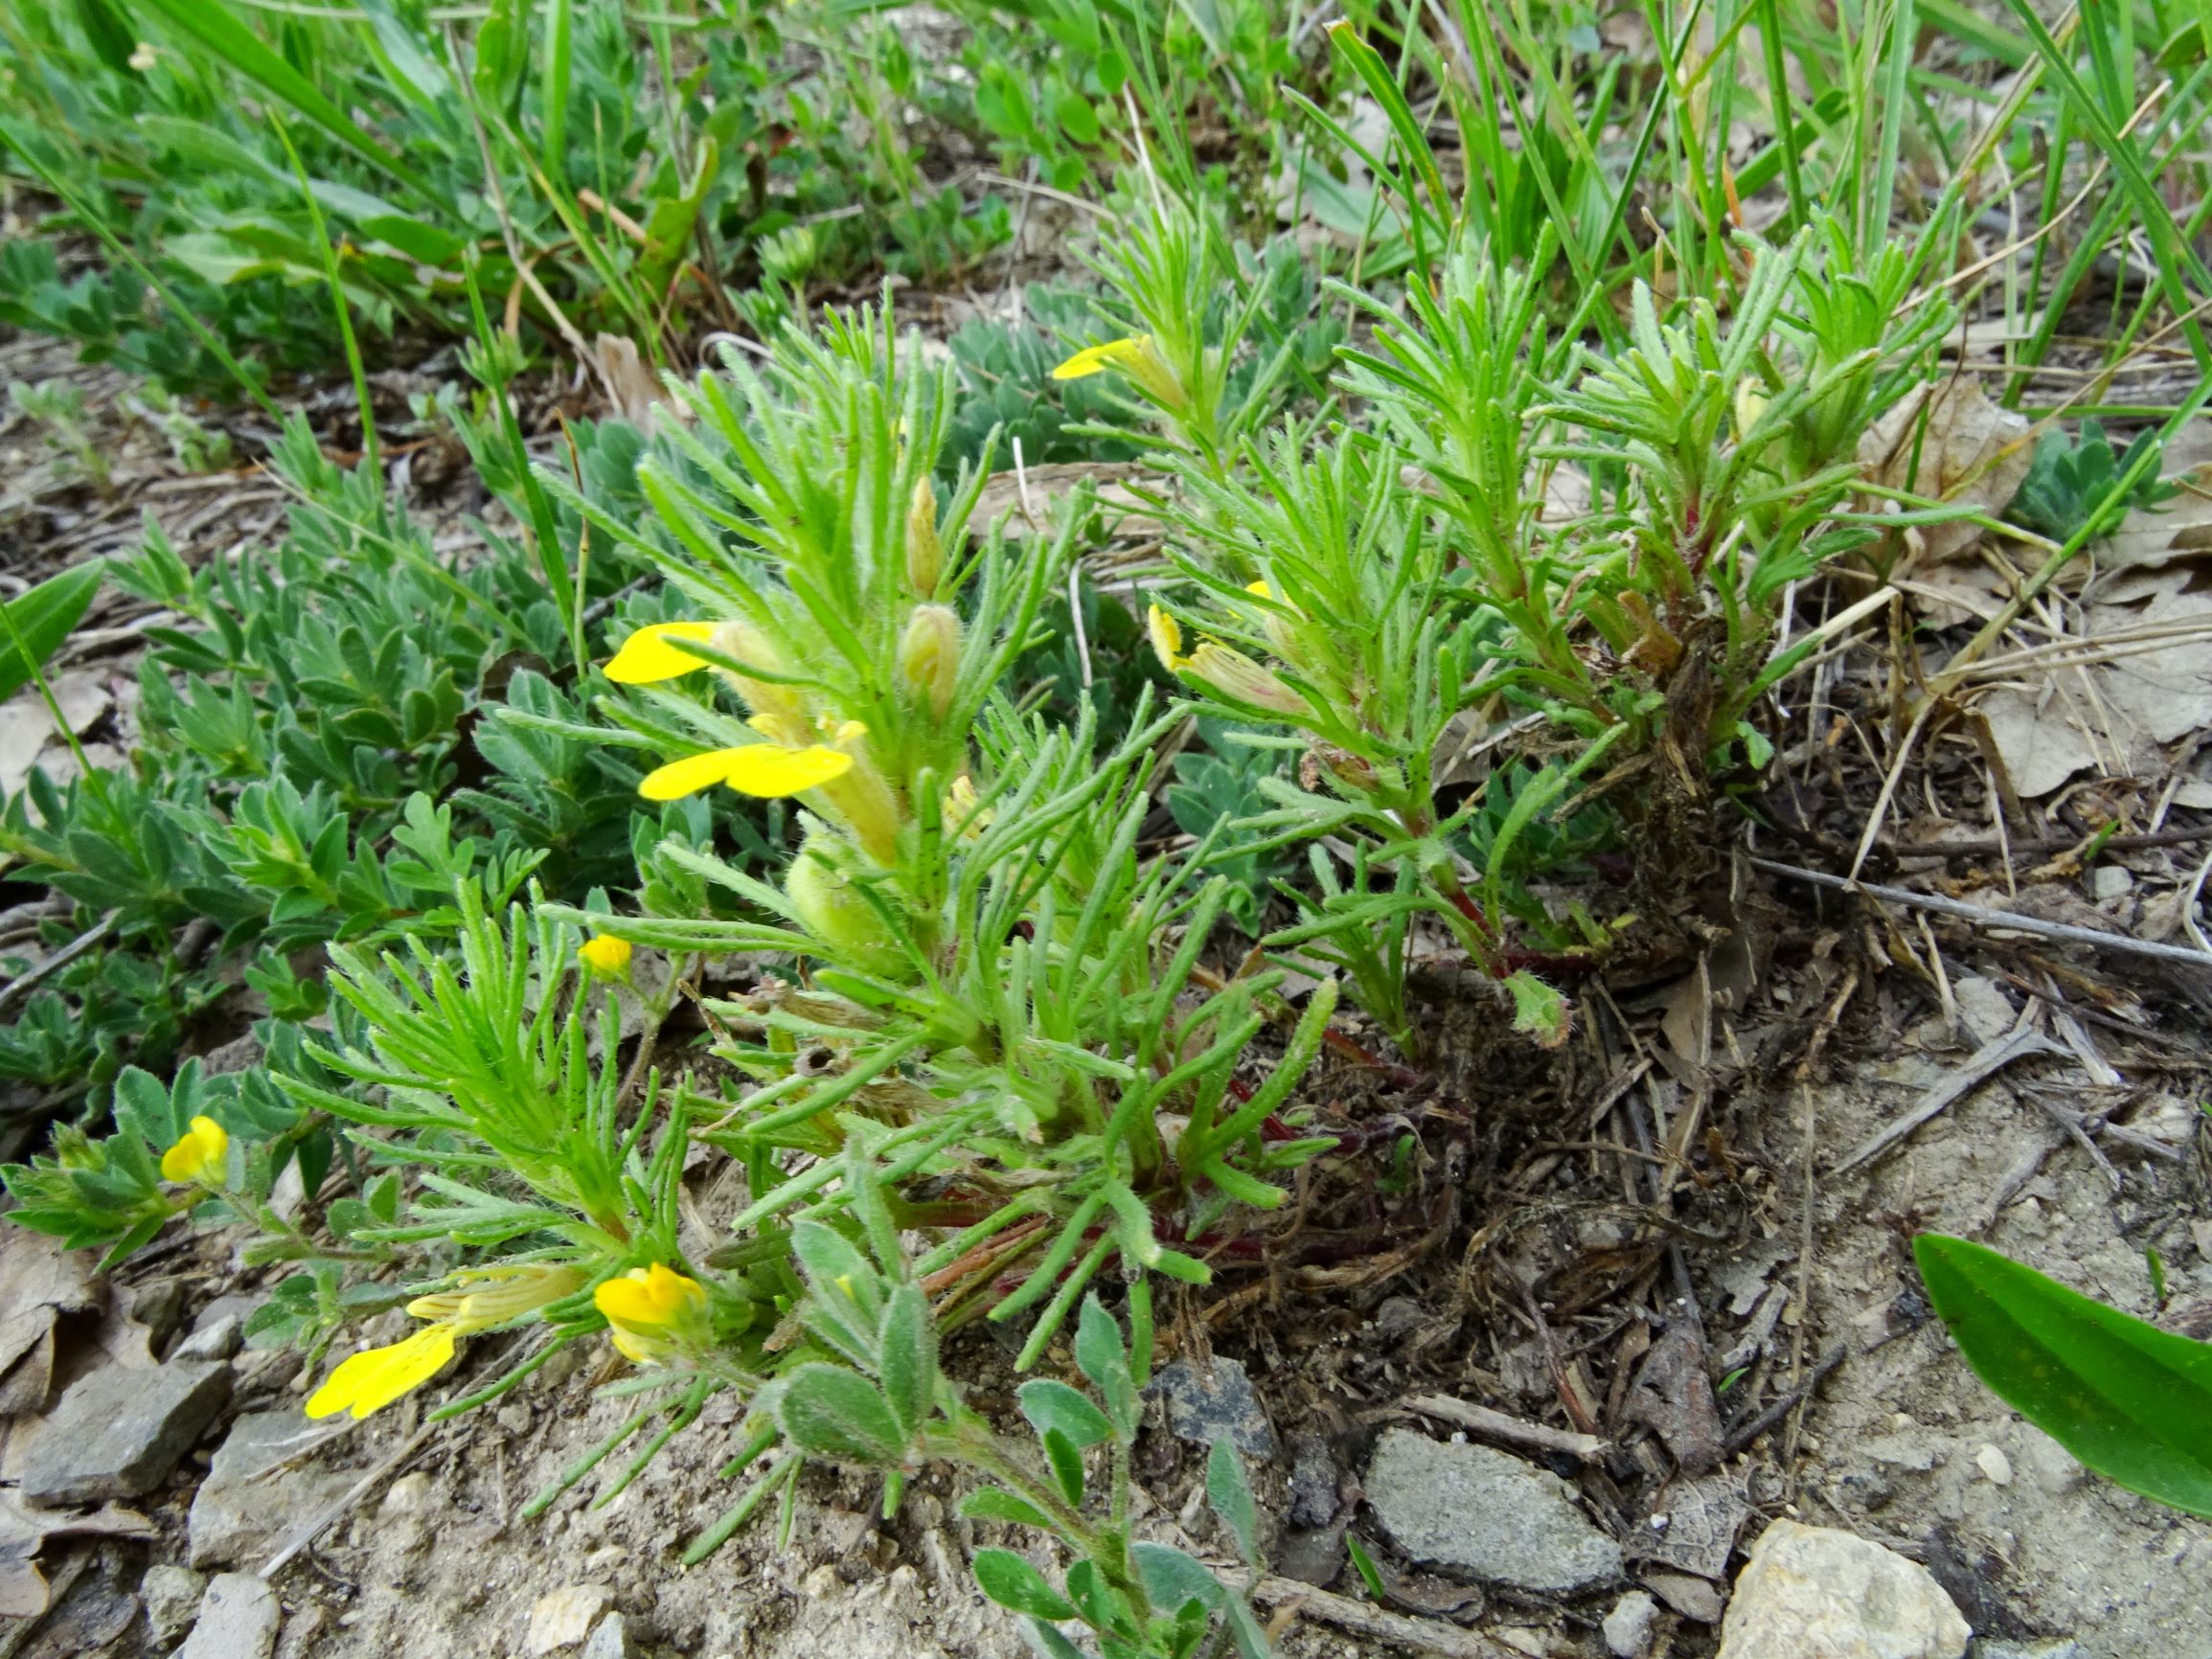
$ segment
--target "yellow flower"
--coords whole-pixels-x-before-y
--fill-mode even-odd
[[[704,660],[681,649],[678,641],[704,643],[712,638],[718,625],[709,622],[688,621],[650,625],[630,634],[603,670],[608,680],[622,684],[653,683],[676,677],[707,666]]]
[[[1273,602],[1262,608],[1261,619],[1262,626],[1276,653],[1287,661],[1296,662],[1295,648],[1297,641],[1288,617],[1266,580],[1259,580],[1246,584],[1245,590],[1263,601]]]
[[[441,1321],[388,1346],[358,1352],[340,1364],[306,1404],[304,1413],[312,1420],[349,1411],[354,1419],[363,1419],[429,1380],[453,1358],[458,1331],[453,1324]]]
[[[616,937],[602,935],[588,940],[579,947],[578,956],[589,970],[604,977],[618,978],[627,973],[633,952],[629,942]]]
[[[647,776],[640,785],[641,796],[651,801],[674,800],[721,784],[741,793],[764,799],[795,796],[842,777],[854,767],[853,756],[840,749],[818,743],[797,745],[771,735],[768,741],[713,750],[665,764]],[[787,727],[759,717],[753,722],[757,730],[772,722],[780,733]]]
[[[1180,672],[1191,660],[1182,653],[1182,635],[1179,623],[1155,603],[1150,605],[1148,611],[1148,629],[1156,657],[1169,672]]]
[[[679,1347],[684,1336],[696,1331],[704,1317],[708,1298],[703,1284],[658,1262],[602,1283],[594,1293],[595,1306],[608,1322],[616,1350],[637,1364],[662,1363]]]
[[[205,1115],[193,1117],[188,1132],[163,1154],[159,1165],[164,1179],[172,1182],[218,1183],[226,1162],[229,1138],[222,1125]]]
[[[1158,402],[1170,408],[1178,408],[1184,400],[1180,382],[1148,332],[1084,348],[1056,366],[1051,376],[1058,382],[1082,378],[1111,370],[1121,373],[1138,384]]]
[[[1198,680],[1227,700],[1294,717],[1307,712],[1305,701],[1275,673],[1241,652],[1211,640],[1201,642],[1194,652],[1184,654],[1181,629],[1175,619],[1154,604],[1148,609],[1148,627],[1156,657],[1169,671]]]
[[[521,1262],[463,1271],[454,1276],[460,1289],[422,1295],[406,1304],[410,1316],[452,1325],[457,1334],[468,1334],[500,1325],[579,1290],[583,1276],[572,1266]]]
[[[430,1380],[452,1359],[459,1337],[507,1322],[578,1290],[582,1276],[573,1267],[530,1263],[469,1271],[456,1275],[461,1290],[423,1295],[406,1305],[410,1315],[434,1322],[396,1343],[356,1352],[335,1368],[303,1409],[311,1420],[347,1412],[358,1420]]]

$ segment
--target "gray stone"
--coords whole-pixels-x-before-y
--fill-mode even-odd
[[[176,1277],[150,1281],[129,1292],[126,1304],[129,1319],[147,1328],[149,1346],[156,1351],[180,1323],[186,1288],[185,1281]]]
[[[217,1576],[206,1590],[193,1632],[175,1659],[270,1659],[276,1645],[282,1615],[275,1593],[263,1579],[250,1575],[230,1573]]]
[[[211,1324],[200,1325],[178,1344],[172,1355],[172,1360],[198,1361],[225,1361],[237,1355],[243,1344],[242,1322],[234,1315],[227,1314]]]
[[[608,1614],[593,1631],[582,1651],[581,1659],[629,1659],[633,1651],[627,1639],[626,1624],[622,1614],[614,1612]]]
[[[231,1375],[225,1365],[171,1364],[148,1369],[113,1365],[92,1373],[72,1385],[52,1413],[38,1426],[22,1466],[21,1490],[28,1501],[48,1506],[90,1504],[143,1495],[166,1478],[230,1397]]]
[[[1293,1527],[1323,1528],[1334,1518],[1339,1503],[1339,1471],[1327,1441],[1318,1436],[1305,1435],[1291,1437],[1292,1467],[1288,1483],[1289,1519]]]
[[[1419,1561],[1466,1571],[1490,1581],[1539,1591],[1572,1591],[1616,1579],[1622,1566],[1619,1546],[1583,1515],[1567,1484],[1547,1471],[1484,1445],[1440,1443],[1410,1431],[1392,1428],[1380,1439],[1366,1480],[1366,1500],[1398,1547]]]
[[[194,1500],[189,1518],[189,1559],[195,1568],[235,1565],[265,1555],[295,1524],[334,1501],[352,1483],[352,1477],[313,1467],[280,1467],[331,1435],[332,1430],[309,1422],[296,1405],[286,1409],[243,1414],[236,1420]]]
[[[1151,1388],[1164,1399],[1169,1427],[1180,1439],[1204,1446],[1225,1437],[1245,1456],[1268,1461],[1276,1455],[1276,1434],[1241,1361],[1217,1355],[1205,1369],[1177,1360],[1159,1371]]]
[[[1644,1590],[1634,1590],[1623,1595],[1602,1623],[1601,1630],[1612,1659],[1641,1659],[1650,1649],[1658,1610],[1654,1598]]]
[[[155,1646],[166,1650],[193,1625],[208,1582],[202,1574],[171,1564],[158,1564],[148,1568],[138,1589]]]
[[[1962,1659],[1971,1632],[1959,1610],[1927,1569],[1875,1543],[1840,1530],[1774,1521],[1751,1547],[1748,1561],[1739,1576],[1723,1623],[1719,1659]]]

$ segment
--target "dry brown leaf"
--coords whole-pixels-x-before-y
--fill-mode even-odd
[[[2163,573],[2141,603],[2091,604],[2085,612],[2082,638],[2129,651],[2105,662],[2013,673],[1977,703],[2015,789],[2026,800],[2047,795],[2086,769],[2163,782],[2167,745],[2212,722],[2212,595],[2188,591],[2188,572],[2177,568]],[[2171,632],[2146,648],[2129,649],[2118,632],[2162,626]]]
[[[1155,491],[1164,489],[1165,480],[1131,463],[1056,463],[994,472],[986,481],[969,522],[977,530],[989,529],[1005,516],[1010,536],[1043,534],[1051,526],[1058,504],[1087,481],[1095,487],[1094,499],[1112,535],[1156,536],[1163,525],[1136,490]]]
[[[1861,439],[1857,458],[1874,479],[1884,486],[1950,503],[1974,506],[1994,515],[2010,503],[2032,463],[2031,421],[1992,402],[1977,380],[1961,375],[1915,394],[1885,414]],[[1908,534],[1928,562],[1954,558],[1976,543],[1984,533],[1977,524],[1959,522],[1918,527]]]
[[[51,1591],[34,1559],[48,1540],[65,1537],[114,1537],[143,1539],[157,1536],[157,1530],[145,1515],[112,1503],[89,1512],[34,1510],[23,1504],[14,1493],[0,1493],[0,1618],[30,1618],[47,1612]]]
[[[65,1250],[56,1239],[15,1226],[0,1234],[0,1414],[44,1410],[51,1393],[56,1351],[53,1328],[61,1316],[98,1311],[105,1294],[91,1270],[91,1259],[86,1252]]]
[[[593,365],[609,393],[621,417],[643,431],[652,432],[662,416],[680,420],[685,415],[681,405],[673,401],[657,375],[645,363],[634,340],[602,331],[592,343]]]

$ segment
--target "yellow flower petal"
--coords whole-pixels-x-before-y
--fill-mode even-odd
[[[819,744],[796,750],[764,743],[731,751],[722,781],[735,791],[761,798],[779,798],[796,795],[839,778],[853,768],[853,756]]]
[[[656,1262],[599,1284],[593,1298],[600,1312],[617,1327],[649,1332],[670,1327],[706,1305],[706,1292],[699,1283]]]
[[[347,1410],[357,1420],[368,1416],[429,1380],[453,1357],[456,1340],[454,1327],[442,1321],[393,1345],[359,1352],[341,1363],[305,1405],[306,1416],[317,1420]]]
[[[587,941],[579,947],[578,957],[591,971],[608,977],[618,977],[627,970],[633,955],[632,945],[626,940],[610,936],[598,936]]]
[[[1182,632],[1176,620],[1154,603],[1148,608],[1148,627],[1154,651],[1162,666],[1171,672],[1178,671],[1189,660],[1182,655]]]
[[[192,1118],[188,1132],[163,1154],[159,1165],[165,1180],[175,1182],[194,1181],[220,1171],[227,1154],[229,1140],[227,1133],[218,1123],[204,1115]]]
[[[728,775],[731,759],[743,751],[740,748],[725,748],[694,755],[663,765],[647,776],[640,785],[640,796],[650,801],[665,801],[682,798],[723,782]]]
[[[1076,352],[1054,369],[1052,376],[1055,380],[1067,380],[1088,376],[1111,369],[1127,369],[1138,362],[1151,348],[1152,340],[1150,334],[1128,337],[1088,347]]]
[[[688,621],[651,625],[631,633],[603,670],[608,680],[624,684],[651,683],[671,679],[707,666],[703,660],[678,648],[675,641],[706,642],[713,637],[717,625],[707,622]]]

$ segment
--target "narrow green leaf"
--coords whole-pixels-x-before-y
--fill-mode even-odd
[[[81,618],[105,573],[104,563],[97,561],[64,570],[35,585],[6,604],[11,630],[0,630],[0,700],[11,695],[34,677],[34,670],[51,658]]]
[[[1931,1302],[1981,1380],[2086,1465],[2132,1489],[2194,1514],[2212,1517],[2212,1346],[2188,1340],[2087,1298],[1983,1245],[1931,1233],[1915,1239],[1915,1256]]]
[[[193,37],[239,74],[285,102],[394,178],[411,187],[428,200],[450,206],[433,186],[374,138],[286,60],[267,45],[218,0],[140,0],[183,33]]]

